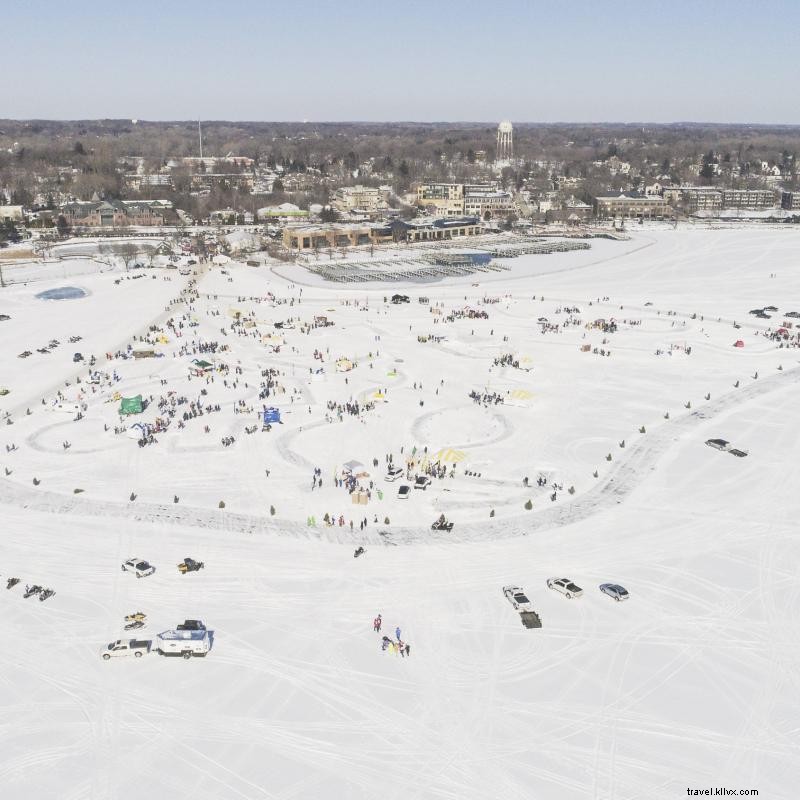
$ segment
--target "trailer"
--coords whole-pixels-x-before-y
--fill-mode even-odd
[[[168,630],[158,634],[156,638],[156,649],[159,655],[170,656],[180,656],[186,659],[194,657],[205,657],[211,648],[211,639],[209,633],[206,629],[196,630],[176,630]]]
[[[541,628],[542,624],[541,620],[537,612],[533,611],[521,611],[520,615],[522,623],[526,628],[530,629]]]

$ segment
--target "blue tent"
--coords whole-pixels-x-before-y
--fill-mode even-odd
[[[274,422],[281,423],[280,413],[279,409],[274,407],[264,407],[262,413],[263,423],[265,424]]]

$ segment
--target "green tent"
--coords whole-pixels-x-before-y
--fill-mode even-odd
[[[122,398],[119,413],[122,415],[138,414],[143,412],[143,400],[141,395],[129,398]]]

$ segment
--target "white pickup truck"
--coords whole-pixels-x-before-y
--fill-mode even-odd
[[[181,656],[186,659],[196,656],[204,657],[211,648],[211,639],[206,629],[192,630],[176,630],[167,630],[156,635],[156,647],[158,654],[166,656]]]
[[[119,640],[109,643],[106,647],[101,650],[101,656],[105,661],[113,657],[123,657],[130,656],[139,657],[150,652],[152,644],[152,640],[135,640]]]

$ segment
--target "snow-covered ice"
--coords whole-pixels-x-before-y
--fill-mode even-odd
[[[0,385],[10,392],[0,398],[0,596],[6,646],[0,665],[0,782],[2,797],[121,798],[177,796],[207,798],[684,798],[687,787],[757,789],[761,798],[794,798],[799,784],[800,550],[797,534],[800,352],[768,337],[800,304],[799,233],[789,229],[673,230],[650,228],[623,242],[593,241],[591,251],[513,258],[508,270],[408,287],[326,284],[297,267],[203,267],[191,303],[181,293],[192,278],[160,269],[71,276],[14,285],[0,291]],[[187,618],[203,619],[215,635],[206,659],[100,659],[100,647],[123,635],[123,616],[141,610],[148,614],[147,639]],[[141,447],[118,427],[156,420],[161,395],[202,399],[222,409],[178,424],[185,405],[156,443]],[[388,452],[402,467],[413,453],[412,477],[444,451],[460,460],[405,501],[384,477]],[[526,630],[500,590],[509,583],[522,586],[543,620],[542,630]],[[370,503],[358,506],[334,481],[347,461],[358,460]],[[407,659],[381,651],[371,620],[380,611],[389,636],[399,626],[412,651]],[[162,359],[106,359],[149,332]],[[154,397],[144,414],[120,422],[116,395]],[[553,576],[568,576],[585,589],[583,597],[569,601],[544,585]],[[157,572],[141,581],[119,569],[130,556],[148,559]],[[190,361],[205,356],[230,372],[188,379]],[[42,301],[35,294],[61,285],[83,288],[86,298]],[[263,433],[255,413],[265,404],[281,408],[283,423]],[[94,354],[104,379],[93,385],[73,353]],[[617,604],[597,590],[604,581],[623,584],[632,598]],[[44,602],[21,597],[26,582],[52,587],[57,594]],[[718,436],[749,453],[742,459],[704,445]],[[278,369],[278,393],[257,397],[267,368]],[[176,566],[186,555],[205,561],[205,570],[180,576]],[[192,341],[229,345],[215,354],[192,352]],[[450,534],[429,530],[441,513],[456,524]],[[780,309],[768,320],[755,319],[748,310],[772,304]],[[500,396],[502,404],[474,402],[468,393]],[[410,304],[383,303],[397,290],[409,294]],[[327,407],[358,401],[358,416]],[[300,330],[320,314],[335,325]],[[615,319],[615,333],[586,324]],[[467,309],[486,312],[488,319],[459,317]],[[339,357],[355,363],[352,371],[336,371]],[[322,487],[310,488],[313,469],[321,469]],[[560,330],[541,333],[540,316]],[[494,363],[510,353],[519,367]],[[229,328],[238,312],[249,327]],[[346,524],[324,525],[325,512]]]

